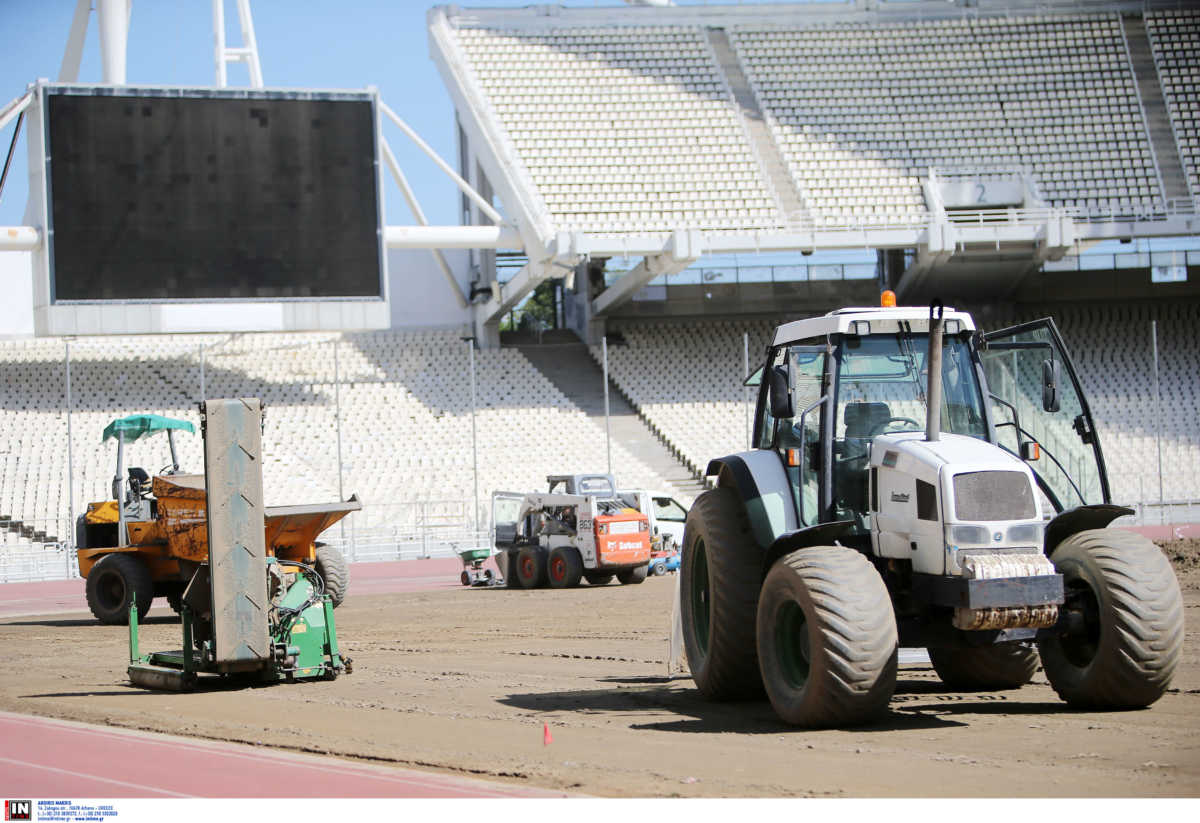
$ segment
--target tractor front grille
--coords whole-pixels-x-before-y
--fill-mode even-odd
[[[963,521],[1004,521],[1036,518],[1037,512],[1031,482],[1024,472],[999,470],[962,473],[954,476],[953,482],[956,518]]]

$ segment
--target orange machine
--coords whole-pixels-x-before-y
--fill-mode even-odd
[[[76,543],[80,574],[87,580],[87,598],[91,611],[102,623],[125,624],[135,593],[139,615],[145,617],[154,596],[165,596],[178,612],[183,589],[198,565],[209,559],[205,475],[171,473],[177,469],[173,431],[194,429],[190,423],[151,415],[136,415],[114,421],[104,432],[118,441],[118,468],[113,491],[123,498],[90,503],[77,523]],[[349,578],[344,559],[336,549],[317,542],[316,537],[348,514],[362,508],[355,495],[341,503],[266,507],[265,533],[267,553],[281,559],[315,566],[336,606],[344,599]],[[131,467],[127,483],[122,483],[125,444],[160,431],[167,431],[173,462],[151,481],[143,470]]]

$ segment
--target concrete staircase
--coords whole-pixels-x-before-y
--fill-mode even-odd
[[[519,351],[549,380],[565,395],[580,408],[603,430],[605,425],[603,375],[602,369],[591,356],[587,346],[581,342],[518,346]],[[694,475],[675,457],[610,380],[609,399],[612,442],[620,444],[637,456],[669,484],[669,489],[682,503],[689,504],[705,487],[702,481]],[[625,482],[617,470],[613,470],[619,485]],[[605,466],[595,466],[588,470],[605,471]]]
[[[1190,196],[1187,183],[1154,61],[1152,49],[1141,13],[1122,16],[1123,28],[1144,111],[1149,135],[1157,163],[1165,199],[1186,198]]]
[[[725,30],[720,28],[709,28],[706,34],[732,92],[765,176],[769,180],[788,223],[811,223],[811,214],[793,180],[784,158],[770,132],[761,109]]]

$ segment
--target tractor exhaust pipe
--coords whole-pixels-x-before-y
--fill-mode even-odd
[[[941,301],[935,299],[930,306],[929,350],[927,358],[928,383],[927,398],[926,441],[932,442],[940,440],[940,420],[942,401],[942,348],[944,317],[944,307]]]

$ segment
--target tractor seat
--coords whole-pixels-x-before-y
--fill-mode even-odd
[[[869,438],[892,417],[889,406],[883,402],[855,402],[847,404],[844,410],[845,438]]]

